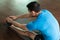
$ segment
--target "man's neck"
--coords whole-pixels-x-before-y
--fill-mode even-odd
[[[41,11],[37,13],[37,17],[39,15]]]

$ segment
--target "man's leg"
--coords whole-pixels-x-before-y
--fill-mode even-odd
[[[18,33],[18,34],[26,36],[32,38],[34,40],[34,37],[37,35],[31,32],[26,31],[22,31],[17,29],[12,25],[13,26],[9,26],[14,30]]]

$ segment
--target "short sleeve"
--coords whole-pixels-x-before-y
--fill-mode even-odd
[[[35,22],[34,24],[33,20],[32,22],[29,22],[26,26],[29,31],[32,31],[37,30],[37,26]]]

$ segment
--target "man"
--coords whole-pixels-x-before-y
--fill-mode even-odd
[[[27,14],[20,16],[11,16],[7,18],[6,17],[7,22],[11,23],[12,24],[17,27],[19,27],[27,31],[35,31],[35,30],[39,31],[39,34],[41,31],[42,36],[43,34],[44,40],[59,40],[59,25],[56,19],[52,14],[52,13],[45,9],[42,9],[41,11],[40,4],[36,2],[32,2],[27,5],[28,10],[30,13],[31,14]],[[13,21],[13,19],[22,18],[30,18],[31,17],[35,17],[37,18],[33,21],[32,21],[25,25],[23,24],[21,24],[15,21]],[[34,39],[36,35],[31,36],[30,34],[30,37],[34,40]],[[25,35],[24,33],[23,35]],[[11,20],[11,18],[12,18],[12,19]]]

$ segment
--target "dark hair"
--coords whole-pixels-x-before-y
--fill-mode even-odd
[[[40,4],[35,1],[30,3],[27,5],[28,10],[31,11],[39,12],[40,10]]]

